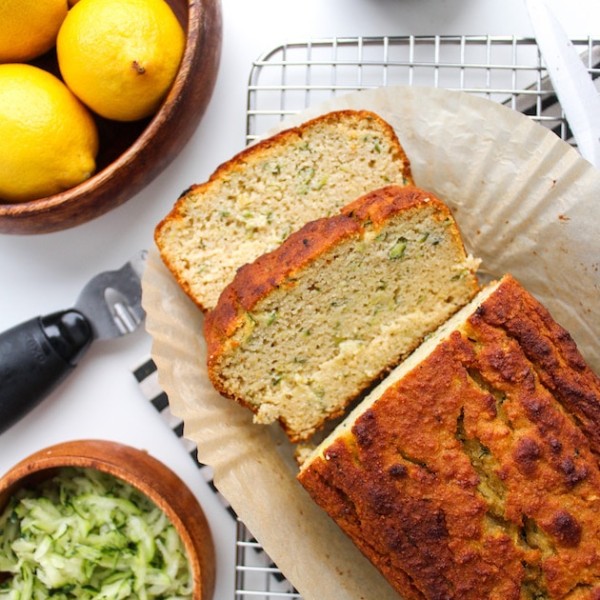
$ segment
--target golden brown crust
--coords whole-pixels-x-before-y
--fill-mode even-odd
[[[398,186],[388,186],[373,191],[358,198],[341,209],[339,213],[350,217],[361,223],[369,222],[376,226],[380,226],[402,211],[426,203],[435,205],[442,218],[450,217],[450,212],[447,206],[431,193],[415,186],[402,187]]]
[[[218,167],[205,182],[191,186],[181,194],[172,209],[157,225],[154,232],[154,239],[162,259],[166,266],[172,273],[184,291],[198,306],[202,310],[206,312],[207,308],[201,304],[192,292],[189,283],[180,276],[168,253],[164,251],[160,239],[163,229],[171,222],[185,220],[186,204],[186,197],[190,194],[202,194],[219,179],[231,177],[234,173],[243,171],[246,163],[258,161],[272,148],[280,146],[292,145],[294,139],[301,140],[305,132],[320,123],[324,124],[337,122],[347,117],[353,117],[358,121],[366,119],[370,119],[378,122],[381,129],[387,131],[389,139],[395,141],[394,159],[400,161],[403,165],[403,175],[408,185],[414,184],[409,160],[397,137],[395,132],[389,124],[376,114],[366,110],[341,110],[327,113],[305,122],[298,126],[284,130],[274,135],[244,149]]]
[[[496,291],[468,320],[465,326],[454,332],[421,363],[390,388],[354,422],[351,432],[337,438],[324,452],[324,458],[315,458],[298,476],[303,485],[406,599],[550,599],[576,598],[592,600],[600,595],[600,473],[596,436],[600,423],[596,413],[600,404],[600,380],[587,368],[568,334],[553,321],[548,311],[508,276]]]
[[[586,364],[570,334],[553,320],[549,312],[529,295],[523,295],[518,284],[514,283],[502,287],[502,295],[495,295],[474,318],[493,327],[502,329],[520,344],[529,361],[536,365],[536,371],[543,384],[576,420],[588,439],[595,454],[600,457],[600,380]],[[523,314],[529,315],[527,319],[522,318]]]
[[[243,324],[245,312],[252,310],[256,303],[273,291],[287,285],[293,285],[294,275],[332,247],[349,237],[357,235],[364,231],[365,223],[380,226],[397,214],[425,203],[435,204],[441,218],[451,217],[450,212],[446,205],[429,193],[416,187],[388,186],[364,195],[342,209],[341,214],[311,222],[292,234],[277,248],[239,269],[234,279],[224,290],[216,307],[206,315],[204,329],[207,346],[209,371],[217,356],[223,352],[234,332]],[[456,242],[463,246],[459,238]]]

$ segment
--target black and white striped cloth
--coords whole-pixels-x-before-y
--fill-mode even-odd
[[[237,515],[226,499],[222,496],[214,484],[212,467],[199,461],[195,444],[183,436],[184,425],[182,420],[177,417],[171,412],[167,395],[161,388],[158,381],[157,368],[153,360],[149,358],[133,369],[133,374],[145,398],[150,401],[163,420],[180,440],[197,466],[203,478],[219,499],[224,508],[236,520]]]

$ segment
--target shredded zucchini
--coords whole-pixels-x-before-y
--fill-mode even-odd
[[[192,598],[192,581],[185,550],[177,532],[163,511],[133,487],[110,475],[89,469],[65,468],[33,489],[23,489],[13,496],[0,517],[0,600],[41,600],[47,598],[58,600],[166,599],[175,600]]]

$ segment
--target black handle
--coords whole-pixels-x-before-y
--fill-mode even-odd
[[[73,370],[93,339],[92,329],[86,318],[76,310],[67,310],[26,321],[0,334],[0,433],[6,430],[33,408],[44,398]]]

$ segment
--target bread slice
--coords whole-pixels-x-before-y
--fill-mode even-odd
[[[570,336],[552,318],[548,311],[509,275],[489,287],[453,317],[383,381],[316,450],[302,466],[298,479],[319,505],[324,508],[405,599],[592,600],[600,596],[600,379],[588,368]]]
[[[428,192],[412,187],[389,186],[364,195],[334,216],[313,221],[291,235],[281,246],[240,269],[205,320],[209,376],[216,389],[252,409],[259,424],[279,420],[291,441],[305,440],[331,418],[340,415],[348,404],[417,346],[421,340],[473,297],[479,288],[475,274],[476,262],[466,254],[460,234],[448,207]]]
[[[370,190],[390,184],[404,185],[412,182],[409,161],[392,127],[372,112],[344,110],[330,113],[278,134],[248,148],[219,167],[205,183],[193,186],[180,197],[172,210],[155,230],[155,241],[163,260],[187,294],[205,311],[214,307],[223,288],[233,279],[237,268],[278,246],[290,233],[312,220],[337,213],[341,207]]]

